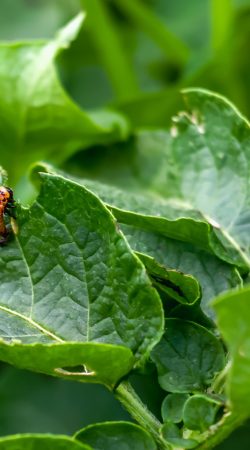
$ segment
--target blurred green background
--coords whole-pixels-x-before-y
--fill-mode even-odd
[[[84,7],[88,14],[83,28],[73,45],[57,59],[57,68],[64,86],[70,95],[82,108],[89,110],[109,105],[124,113],[130,120],[133,127],[169,127],[171,117],[179,108],[179,92],[181,88],[189,86],[208,88],[228,97],[246,116],[250,117],[250,81],[249,68],[250,18],[250,0],[81,0],[0,0],[0,40],[27,40],[33,38],[49,38],[54,36],[55,32]],[[53,379],[47,377],[18,370],[2,364],[0,368],[0,435],[24,432],[39,432],[72,433],[87,424],[102,420],[129,419],[127,415],[109,392],[100,386],[85,385]],[[133,381],[142,392],[147,392],[145,400],[158,415],[163,394],[157,386],[155,374],[145,376],[134,375]],[[238,445],[242,450],[250,448],[250,426],[246,425],[237,431],[217,449],[235,450]]]

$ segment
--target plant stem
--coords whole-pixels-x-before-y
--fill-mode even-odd
[[[123,48],[119,40],[119,36],[108,10],[103,0],[82,0],[82,4],[87,14],[86,25],[97,50],[101,58],[118,100],[122,100],[130,98],[138,92],[138,88],[135,75],[127,58]]]
[[[210,431],[205,441],[200,444],[195,450],[209,450],[213,448],[223,441],[237,428],[244,423],[247,418],[246,415],[242,415],[239,413],[229,413],[224,416],[220,422],[212,427],[211,426],[212,432]]]
[[[188,57],[189,51],[188,47],[173,33],[167,28],[165,24],[152,10],[139,0],[113,0],[117,7],[118,7],[128,16],[146,33],[150,36],[152,40],[156,42],[160,48],[164,51],[168,58],[179,63],[185,63]]]
[[[115,396],[122,404],[132,417],[134,419],[144,428],[150,433],[157,443],[159,450],[170,450],[170,448],[166,441],[161,437],[160,432],[161,423],[158,420],[148,409],[142,402],[138,396],[129,382],[123,380],[118,386],[115,391]]]
[[[124,381],[119,384],[114,393],[116,398],[119,400],[132,417],[137,422],[150,433],[157,443],[159,450],[170,450],[170,447],[160,434],[160,429],[162,425],[155,416],[151,413],[138,396],[129,382]],[[218,423],[212,426],[204,436],[204,441],[194,448],[197,450],[210,450],[226,439],[234,430],[244,423],[247,418],[246,416],[239,413],[226,413]]]

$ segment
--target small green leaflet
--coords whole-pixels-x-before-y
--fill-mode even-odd
[[[188,429],[193,430],[197,430],[203,432],[209,429],[210,426],[216,422],[216,415],[223,404],[221,400],[215,397],[209,396],[202,394],[197,394],[192,396],[186,401],[183,412],[183,418],[184,424]]]
[[[174,394],[168,394],[165,398],[162,404],[161,411],[162,417],[164,422],[168,422],[179,423],[182,421],[183,417],[183,411],[184,405],[190,395],[186,394],[172,393]]]
[[[209,331],[205,328],[195,323],[183,320],[175,319],[166,319],[166,331],[160,343],[156,345],[151,354],[152,359],[156,365],[158,373],[159,384],[165,391],[176,393],[184,393],[204,391],[212,382],[215,377],[225,366],[225,356],[223,347],[220,341]]]
[[[187,439],[183,438],[181,429],[174,423],[169,422],[165,422],[161,429],[161,433],[163,437],[166,441],[167,442],[173,446],[172,448],[185,449],[191,449],[197,446],[198,442],[193,439]]]

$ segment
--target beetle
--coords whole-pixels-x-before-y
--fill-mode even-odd
[[[0,187],[0,244],[4,244],[7,240],[8,235],[8,231],[7,227],[5,223],[4,215],[8,215],[11,217],[15,217],[13,209],[15,208],[15,202],[13,196],[13,191],[9,187],[1,186]]]

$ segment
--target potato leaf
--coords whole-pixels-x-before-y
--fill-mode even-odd
[[[194,278],[183,275],[190,274],[194,276],[201,286],[202,290],[201,308],[203,312],[214,320],[214,311],[210,305],[210,300],[223,291],[242,284],[242,281],[237,269],[209,252],[197,248],[197,242],[190,243],[182,242],[175,236],[176,240],[165,236],[166,230],[164,226],[165,219],[160,218],[157,208],[159,205],[159,199],[151,196],[136,194],[119,189],[91,180],[72,178],[81,184],[85,185],[94,192],[97,192],[101,199],[113,199],[112,202],[120,202],[128,208],[118,212],[116,208],[111,207],[112,212],[116,215],[121,222],[120,227],[128,240],[131,247],[137,252],[144,255],[144,264],[150,261],[146,256],[154,258],[156,264],[165,266],[170,271],[172,268],[178,276],[178,271],[183,273],[181,285],[177,283],[176,288],[181,287],[182,293],[187,292],[187,284],[192,286],[191,292],[187,295],[175,297],[179,302],[193,304],[199,296],[197,283]],[[49,173],[58,173],[51,165],[43,163],[39,163],[33,166],[31,174],[32,181],[39,186],[40,180],[38,173],[42,171]],[[143,208],[150,209],[154,215],[146,217],[130,211],[142,210]],[[147,269],[152,276],[153,272],[153,264],[151,259],[151,264],[146,264]],[[174,221],[173,229],[178,231],[178,225]],[[122,223],[125,222],[134,222],[134,225],[129,225]],[[187,239],[193,241],[192,234]],[[65,177],[69,178],[69,175],[63,173]],[[179,274],[179,283],[181,277]],[[156,231],[149,231],[152,229]],[[185,229],[186,237],[187,233]]]
[[[63,361],[63,367],[68,367],[66,353],[70,354],[70,347],[62,347],[64,343],[78,342],[79,349],[87,343],[86,351],[94,361],[94,365],[86,363],[88,370],[97,370],[97,359],[94,358],[95,348],[98,354],[98,345],[93,346],[89,343],[100,343],[100,354],[106,353],[103,344],[110,344],[128,347],[122,351],[125,356],[125,373],[131,365],[131,353],[125,352],[130,348],[138,362],[145,359],[151,349],[161,337],[163,324],[163,314],[160,300],[147,275],[144,266],[133,253],[122,235],[117,228],[113,217],[97,197],[81,186],[59,176],[43,174],[41,193],[30,209],[18,207],[14,238],[0,251],[0,298],[1,336],[7,347],[1,350],[5,360],[24,366],[20,353],[20,348],[8,346],[7,342],[15,343],[16,339],[23,344],[45,344],[44,360],[37,364],[41,370],[48,362],[48,368],[58,368],[57,354]],[[27,368],[33,368],[32,355],[38,359],[39,348],[30,346]],[[72,362],[69,357],[69,366],[80,364],[80,354],[78,360],[72,349]],[[114,355],[118,353],[118,349],[114,347]],[[49,343],[57,346],[48,347]],[[99,366],[103,365],[103,357]]]
[[[119,221],[163,234],[169,237],[192,243],[205,250],[209,249],[221,259],[239,266],[245,272],[249,272],[250,262],[249,218],[250,214],[249,189],[250,132],[248,123],[230,102],[218,95],[199,89],[191,89],[183,93],[186,104],[186,110],[173,119],[171,135],[164,131],[147,131],[138,133],[133,141],[124,148],[122,158],[117,150],[117,155],[114,147],[104,153],[92,151],[92,165],[82,156],[81,162],[84,167],[82,175],[126,187],[124,174],[127,174],[127,189],[139,188],[143,195],[137,197],[112,190],[100,188],[104,202],[110,205]],[[93,161],[96,153],[97,161]],[[116,168],[116,175],[112,175]]]
[[[223,346],[217,338],[210,332],[200,325],[187,321],[175,319],[168,319],[166,322],[166,331],[164,336],[160,342],[152,351],[151,356],[157,367],[159,382],[162,388],[168,392],[179,393],[185,393],[203,391],[211,384],[216,374],[220,372],[225,365],[225,358]]]

